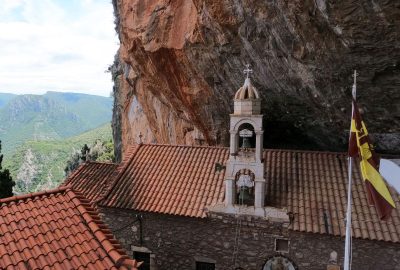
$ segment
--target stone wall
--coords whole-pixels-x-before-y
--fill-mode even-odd
[[[338,263],[343,266],[344,244],[344,238],[319,234],[289,231],[290,247],[290,256],[297,264],[300,269],[325,269],[332,251],[338,252]],[[390,243],[381,241],[377,241],[358,239],[353,239],[353,249],[352,270],[396,270],[400,269],[400,244]]]
[[[227,269],[233,269],[235,242],[239,243],[237,247],[236,266],[248,270],[261,270],[269,257],[279,254],[275,249],[275,239],[289,239],[289,253],[280,253],[295,263],[299,269],[307,269],[311,270],[327,269],[328,262],[331,251],[336,251],[339,255],[338,261],[342,261],[344,239],[337,237],[289,231],[284,224],[270,223],[257,218],[242,217],[240,224],[240,235],[236,240],[238,220],[231,216],[225,215],[213,215],[209,218],[204,219],[175,216],[152,213],[142,213],[143,248],[140,248],[140,224],[135,216],[139,213],[133,211],[109,208],[100,208],[101,215],[131,257],[134,251],[151,251],[151,266],[158,270],[189,269],[195,269],[195,262],[199,261],[215,263],[218,270]],[[385,270],[399,269],[400,245],[375,241],[355,240],[353,252],[353,270],[381,269]]]

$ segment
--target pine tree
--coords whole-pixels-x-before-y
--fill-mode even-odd
[[[86,144],[82,147],[80,152],[75,152],[70,158],[67,162],[65,169],[64,167],[65,176],[69,175],[75,170],[79,167],[79,165],[87,161],[113,162],[115,162],[113,143],[111,139],[109,142],[97,140],[90,147]]]
[[[73,171],[79,167],[79,165],[83,163],[84,162],[92,160],[90,153],[91,150],[86,143],[84,145],[81,150],[79,154],[79,152],[74,153],[68,161],[66,166],[64,169],[65,175],[67,176],[73,172]]]
[[[5,198],[13,196],[13,186],[15,186],[15,182],[13,181],[9,171],[10,170],[6,169],[2,170],[2,166],[3,156],[1,153],[1,140],[0,143],[0,199],[3,198]]]
[[[90,152],[90,149],[87,144],[84,144],[84,145],[81,150],[81,157],[80,157],[84,162],[88,160],[90,160],[90,158],[88,156]]]

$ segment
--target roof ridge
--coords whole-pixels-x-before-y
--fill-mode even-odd
[[[137,148],[140,148],[141,145],[144,145],[142,144],[137,144],[136,143],[132,144],[128,145],[128,146],[125,152],[125,157],[121,160],[120,164],[124,164],[129,161],[131,156],[134,151],[135,153]]]
[[[133,144],[129,146],[133,147],[131,146],[137,147],[142,145],[143,146],[159,146],[178,147],[199,148],[223,149],[229,149],[229,147],[225,146],[202,145],[192,145],[178,144],[156,143],[142,143],[140,144]],[[274,151],[291,152],[312,153],[316,153],[337,154],[345,154],[348,152],[344,151],[335,151],[321,150],[295,149],[273,148],[264,148],[263,151]]]
[[[200,148],[222,149],[228,149],[230,148],[226,146],[222,146],[202,145],[194,145],[174,144],[170,144],[164,143],[166,144],[160,143],[141,143],[143,144],[138,144],[136,145],[151,146],[160,146],[179,147]],[[344,151],[334,151],[314,150],[310,150],[304,149],[306,150],[298,149],[293,149],[273,148],[264,148],[263,151],[278,151],[291,152],[312,153],[317,153],[338,154],[345,154],[348,152]]]
[[[81,192],[70,189],[67,194],[70,198],[71,202],[76,206],[77,211],[79,211],[85,221],[85,224],[93,234],[99,243],[105,250],[114,263],[118,266],[124,265],[135,266],[138,264],[134,259],[130,259],[123,251],[123,253],[119,252],[122,251],[119,247],[112,243],[109,238],[101,227],[97,220],[101,220],[101,219],[97,212],[91,210],[87,208],[93,204],[90,202],[82,202],[82,198],[83,199],[87,200]],[[109,231],[108,227],[103,223],[102,226],[106,226],[106,230]]]
[[[264,148],[263,151],[266,152],[282,152],[307,153],[314,153],[314,154],[318,153],[323,154],[338,154],[345,155],[348,153],[346,152],[331,151],[315,150],[310,150],[292,149],[284,149],[276,148],[278,149],[270,148]]]
[[[94,202],[96,204],[100,203],[103,200],[109,195],[112,189],[117,182],[120,177],[126,170],[133,159],[143,144],[137,144],[133,150],[129,153],[129,157],[124,159],[124,160],[119,166],[116,170],[115,175],[112,180],[108,182],[108,183],[105,187],[102,193]]]
[[[113,165],[117,165],[118,167],[118,163],[113,162],[109,161],[100,161],[94,160],[96,161],[89,160],[85,162],[85,164],[89,163],[90,164],[100,164]]]
[[[21,195],[18,195],[2,199],[0,199],[0,203],[8,203],[13,201],[24,200],[31,198],[39,197],[40,196],[54,194],[58,193],[62,193],[68,190],[69,189],[71,189],[71,187],[67,185],[63,186],[61,186],[58,188],[38,192],[34,192]]]
[[[203,145],[193,145],[175,144],[171,144],[153,143],[143,143],[139,145],[150,146],[163,146],[178,147],[182,147],[199,148],[203,148],[220,149],[228,149],[230,148],[225,146],[221,146]]]

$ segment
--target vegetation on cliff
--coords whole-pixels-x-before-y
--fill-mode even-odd
[[[83,163],[88,161],[111,162],[115,162],[113,140],[106,141],[96,140],[90,147],[85,143],[80,151],[74,153],[67,162],[67,164],[64,170],[66,177],[70,174],[76,169]]]
[[[14,188],[14,193],[23,193],[42,190],[55,187],[60,183],[65,176],[64,171],[68,159],[78,151],[85,144],[91,145],[98,140],[108,142],[112,139],[110,122],[112,110],[112,98],[73,93],[49,92],[43,95],[22,95],[0,94],[0,138],[3,142],[3,148],[5,155],[4,162],[16,184]]]
[[[11,175],[14,177],[16,184],[14,191],[17,193],[24,193],[50,189],[58,186],[65,177],[64,169],[67,165],[68,160],[81,150],[82,145],[86,144],[90,145],[97,142],[110,142],[112,135],[110,123],[95,129],[63,140],[43,141],[28,141],[18,147],[12,156],[6,160],[5,164],[10,170]]]
[[[15,184],[15,183],[10,175],[10,173],[8,169],[2,169],[3,154],[1,154],[1,146],[2,148],[1,141],[0,142],[0,199],[9,197],[13,195],[13,187]]]

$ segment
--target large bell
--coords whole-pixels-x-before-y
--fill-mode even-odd
[[[250,191],[249,187],[245,186],[241,186],[243,187],[240,187],[239,195],[238,200],[239,200],[239,204],[252,205],[253,203],[253,198],[251,194],[250,195]]]
[[[242,148],[246,148],[245,149],[253,147],[251,145],[250,138],[248,137],[244,137],[243,139]]]

